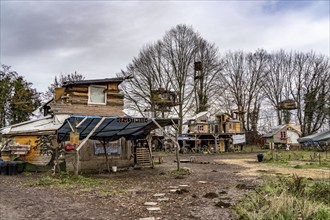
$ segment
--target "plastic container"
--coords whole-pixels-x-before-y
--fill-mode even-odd
[[[112,166],[112,172],[117,172],[117,166]]]
[[[264,157],[262,153],[260,153],[257,155],[258,161],[258,162],[262,162],[263,161],[263,157]]]
[[[16,170],[18,174],[19,174],[23,172],[24,172],[25,168],[25,163],[23,162],[16,162]]]
[[[17,175],[17,164],[14,162],[10,162],[8,165],[8,175]]]
[[[0,158],[0,170],[1,168],[2,166],[5,162],[1,159]],[[0,171],[1,176],[2,175],[1,170]]]
[[[4,162],[5,163],[2,163],[0,168],[1,170],[1,175],[8,175],[8,163]]]
[[[71,151],[75,150],[75,146],[73,145],[68,144],[68,145],[65,146],[65,150],[67,151]]]

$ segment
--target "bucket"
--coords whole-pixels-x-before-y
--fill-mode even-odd
[[[117,166],[112,166],[112,172],[117,172]]]
[[[260,153],[257,155],[258,161],[258,162],[262,162],[263,160],[263,155],[264,154]]]

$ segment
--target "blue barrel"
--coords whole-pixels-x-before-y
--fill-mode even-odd
[[[3,162],[0,167],[1,173],[1,175],[8,175],[8,163],[4,162]]]
[[[10,162],[8,165],[8,175],[17,175],[17,164],[14,162]]]
[[[264,154],[260,153],[257,155],[258,161],[258,162],[262,162],[263,160],[263,155]]]

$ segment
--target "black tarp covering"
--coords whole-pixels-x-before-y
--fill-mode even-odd
[[[126,117],[106,116],[105,119],[95,131],[89,139],[96,140],[104,140],[111,141],[116,140],[122,137],[132,140],[138,138],[143,138],[147,135],[153,130],[159,127],[150,119],[144,118]],[[83,116],[73,115],[68,118],[63,125],[59,128],[57,132],[59,141],[68,140],[72,131],[71,127],[73,127],[83,121],[78,127],[77,131],[81,140],[87,137],[89,134],[101,120],[104,117],[98,116]],[[155,118],[154,120],[162,127],[173,125],[173,122],[177,124],[179,119],[165,119]]]

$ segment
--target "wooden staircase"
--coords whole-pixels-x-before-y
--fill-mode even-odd
[[[148,148],[136,148],[136,156],[137,166],[144,167],[150,167],[152,165],[151,160],[150,153]]]

